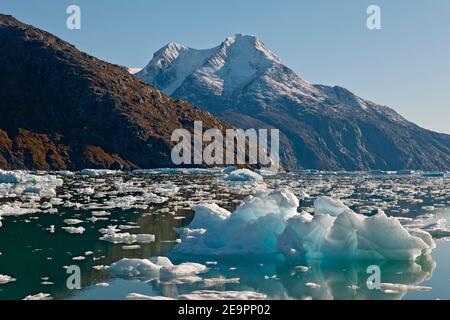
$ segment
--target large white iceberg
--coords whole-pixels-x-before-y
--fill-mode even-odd
[[[179,253],[199,255],[266,255],[283,253],[286,258],[345,259],[363,260],[368,259],[403,260],[414,260],[419,256],[429,254],[436,246],[430,234],[423,230],[404,227],[396,218],[388,216],[382,211],[371,217],[355,213],[341,202],[327,197],[319,197],[315,203],[315,216],[305,212],[296,212],[300,202],[288,188],[267,192],[261,192],[246,198],[241,206],[231,213],[215,205],[200,205],[193,207],[196,213],[192,222],[187,228],[178,229],[182,241],[174,250]]]

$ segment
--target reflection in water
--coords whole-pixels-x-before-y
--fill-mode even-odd
[[[376,290],[368,290],[366,283],[369,275],[366,271],[368,266],[374,264],[378,265],[381,270],[381,282],[408,285],[418,285],[431,277],[436,264],[430,257],[423,257],[416,262],[395,262],[381,261],[358,263],[326,264],[316,261],[308,264],[309,271],[299,271],[298,265],[268,262],[259,263],[239,260],[232,260],[220,261],[214,265],[210,265],[207,272],[196,277],[163,282],[156,279],[123,279],[116,285],[113,281],[112,286],[124,286],[124,281],[133,284],[131,292],[176,298],[180,295],[189,293],[195,290],[244,291],[253,291],[265,294],[270,299],[337,299],[341,300],[358,299],[402,299],[407,291],[399,292]],[[84,291],[80,298],[102,299],[103,288],[91,287]],[[206,262],[197,260],[193,257],[177,256],[174,261],[189,261]],[[123,293],[115,298],[124,298],[129,291]],[[239,282],[235,283],[235,278],[239,278]],[[310,284],[320,285],[316,288]],[[225,279],[232,280],[229,284]],[[203,279],[212,279],[209,282]],[[215,280],[219,284],[214,284]]]

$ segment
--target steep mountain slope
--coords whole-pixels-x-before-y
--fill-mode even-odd
[[[119,168],[127,169],[140,167],[145,168],[173,166],[170,158],[172,130],[182,128],[192,129],[194,120],[202,120],[205,128],[223,129],[230,126],[210,115],[184,102],[171,99],[153,87],[129,74],[125,68],[104,62],[79,51],[73,46],[43,31],[22,23],[10,16],[0,14],[0,169],[44,169]]]
[[[376,104],[358,97],[344,88],[310,84],[302,79],[280,61],[257,37],[236,35],[227,38],[220,46],[211,49],[198,50],[172,43],[159,50],[150,62],[137,76],[176,98],[185,100],[204,109],[241,128],[279,128],[281,133],[281,158],[284,166],[291,169],[308,168],[335,170],[382,169],[413,169],[436,170],[450,169],[450,136],[426,130],[406,120],[390,108]]]

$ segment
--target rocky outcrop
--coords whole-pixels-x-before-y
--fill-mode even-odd
[[[163,167],[173,166],[170,156],[172,146],[171,137],[173,130],[180,128],[192,129],[194,121],[203,121],[203,128],[217,128],[222,130],[230,126],[206,112],[196,108],[185,102],[170,98],[153,87],[129,74],[125,68],[102,61],[80,51],[71,45],[46,32],[22,23],[10,16],[0,14],[0,169],[38,169],[47,170],[95,168],[125,169]]]

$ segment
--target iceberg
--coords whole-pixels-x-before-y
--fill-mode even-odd
[[[4,284],[16,281],[16,279],[10,276],[6,275],[4,275],[0,274],[0,284]]]
[[[281,253],[287,259],[372,260],[414,260],[423,255],[429,255],[436,245],[429,232],[420,229],[403,226],[396,217],[389,217],[382,211],[371,217],[356,213],[339,201],[326,197],[319,197],[315,202],[315,215],[304,212],[298,212],[299,200],[289,189],[260,192],[244,199],[243,203],[232,213],[216,205],[206,204],[194,206],[195,215],[190,225],[177,230],[182,242],[173,249],[176,253],[210,256],[237,255],[275,255]]]
[[[263,181],[263,177],[257,173],[254,172],[248,169],[238,169],[231,172],[230,173],[226,178],[225,176],[225,180],[230,181],[253,182],[261,182]]]
[[[162,281],[167,281],[172,279],[189,277],[194,276],[207,270],[206,266],[201,264],[188,262],[177,265],[173,265],[171,261],[166,257],[153,257],[149,259],[132,259],[124,258],[106,268],[112,274],[119,277],[131,278],[154,279],[159,279]]]

